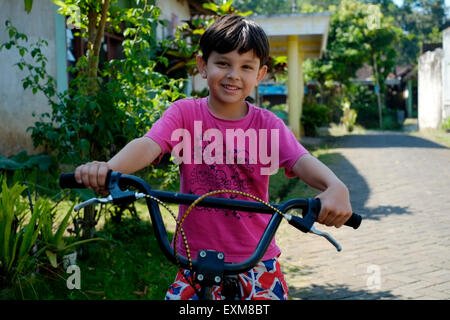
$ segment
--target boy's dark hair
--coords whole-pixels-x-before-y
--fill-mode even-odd
[[[204,61],[207,62],[208,58],[213,50],[221,54],[227,53],[237,49],[239,54],[245,53],[253,49],[255,54],[260,60],[260,67],[267,63],[269,52],[269,42],[267,36],[261,27],[253,21],[249,20],[242,16],[230,14],[217,18],[206,30],[200,40],[200,46],[203,56]]]

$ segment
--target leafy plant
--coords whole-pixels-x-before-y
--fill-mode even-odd
[[[301,121],[305,131],[305,136],[315,136],[317,133],[317,128],[323,125],[328,123],[329,119],[330,108],[324,105],[320,104],[315,104],[311,105],[309,104],[305,104],[302,111],[302,116]]]
[[[356,123],[357,115],[357,114],[355,110],[350,108],[350,102],[346,99],[343,104],[343,116],[341,117],[341,121],[344,126],[348,132],[352,132]]]
[[[447,130],[445,131],[450,132],[450,117],[446,117],[442,122],[441,125],[441,129],[443,130]]]
[[[54,225],[55,209],[49,201],[43,200],[41,198],[36,203],[35,210],[41,211],[39,215],[43,222],[43,226],[41,229],[40,245],[45,252],[48,259],[52,267],[57,268],[58,266],[58,255],[61,255],[67,252],[68,250],[80,245],[94,241],[105,240],[101,238],[94,238],[67,243],[63,236],[70,223],[74,205],[71,206],[57,227],[55,233],[53,230]]]
[[[104,239],[97,238],[67,243],[63,236],[68,226],[73,210],[73,206],[68,210],[59,224],[55,223],[56,207],[50,200],[43,198],[38,199],[32,209],[28,205],[27,201],[21,196],[27,187],[17,182],[9,188],[6,177],[0,176],[1,191],[0,198],[0,284],[7,284],[15,282],[19,276],[26,274],[36,269],[36,266],[46,258],[55,269],[58,265],[57,256],[76,246],[93,241]],[[54,233],[54,226],[57,228]]]
[[[21,196],[26,187],[16,183],[9,189],[5,178],[0,177],[1,186],[0,201],[0,237],[1,241],[0,250],[0,283],[8,283],[17,279],[19,275],[30,270],[34,262],[34,257],[30,250],[35,246],[36,240],[42,227],[42,220],[38,220],[40,211],[36,209],[26,223],[28,206]],[[39,255],[38,251],[35,256]]]

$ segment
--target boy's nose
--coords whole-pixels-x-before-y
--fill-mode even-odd
[[[237,70],[233,69],[230,69],[227,75],[227,78],[231,79],[235,79],[239,78],[239,74],[238,74]]]

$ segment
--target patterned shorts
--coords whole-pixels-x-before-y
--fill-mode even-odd
[[[278,261],[275,257],[274,259],[259,262],[254,268],[247,272],[237,275],[239,290],[240,288],[240,297],[242,300],[250,298],[252,300],[288,300],[288,289]],[[199,299],[195,291],[179,271],[174,282],[169,288],[165,297],[166,300],[197,300]],[[212,290],[214,296],[214,300],[223,300],[222,291],[222,285],[218,286],[213,286]],[[185,276],[189,278],[192,273],[188,270],[183,270]],[[196,287],[199,291],[200,286],[196,283]]]

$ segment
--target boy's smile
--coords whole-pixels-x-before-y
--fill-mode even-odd
[[[254,55],[253,50],[240,54],[235,50],[230,52],[221,54],[215,51],[212,51],[206,63],[201,56],[197,56],[197,62],[200,73],[207,80],[209,89],[209,106],[214,113],[222,117],[230,119],[238,119],[243,117],[247,112],[247,108],[245,103],[245,99],[259,82],[264,78],[267,70],[267,66],[260,67],[260,59]]]

